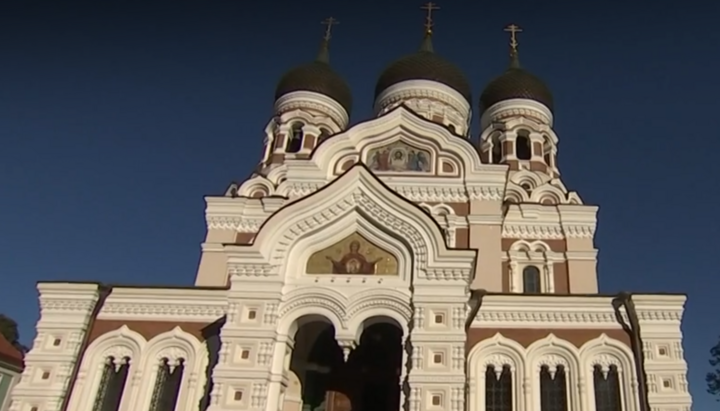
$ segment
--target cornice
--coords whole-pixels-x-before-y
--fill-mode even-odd
[[[177,289],[133,288],[115,288],[99,312],[98,319],[109,320],[121,320],[162,321],[214,322],[225,314],[227,304],[226,289],[211,290],[195,288]]]
[[[336,101],[322,94],[306,91],[296,91],[284,95],[275,101],[275,111],[281,113],[297,109],[304,109],[317,111],[325,114],[332,118],[340,127],[345,127],[349,121],[349,116],[345,109]]]
[[[376,100],[375,105],[375,113],[379,114],[387,108],[407,99],[418,98],[432,99],[451,107],[457,114],[468,122],[471,110],[470,105],[460,93],[445,85],[434,81],[424,80],[409,80],[393,85],[381,93]]]
[[[520,294],[516,295],[486,296],[481,308],[473,322],[472,328],[546,328],[550,327],[565,328],[621,328],[617,321],[612,305],[612,297],[578,296],[560,296],[556,298],[548,296],[531,296]],[[645,295],[634,295],[639,319],[643,324],[679,327],[683,312],[683,303],[676,298],[671,298],[658,302]],[[623,316],[627,322],[627,315],[623,311]],[[646,303],[653,301],[651,306]]]
[[[481,117],[481,129],[485,129],[491,124],[495,122],[501,122],[513,117],[528,117],[538,121],[545,125],[552,127],[554,118],[552,112],[543,104],[532,100],[524,99],[511,99],[496,103],[485,111]]]

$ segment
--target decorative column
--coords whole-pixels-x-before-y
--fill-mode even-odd
[[[91,321],[92,316],[100,295],[98,284],[39,283],[37,287],[40,294],[40,318],[36,327],[38,334],[31,349],[25,357],[25,367],[19,383],[12,389],[10,411],[19,411],[36,407],[44,411],[58,411],[65,397],[69,394],[71,373],[77,362],[82,360],[79,356],[82,343]],[[50,377],[47,381],[34,378],[37,372],[42,373],[48,372]],[[55,345],[54,340],[60,340],[60,345]],[[82,394],[73,392],[73,398]]]
[[[273,345],[273,351],[271,363],[270,380],[268,387],[267,411],[281,410],[283,407],[283,403],[282,399],[284,390],[281,384],[286,377],[286,371],[288,370],[293,347],[293,342],[292,338],[284,334],[278,334]]]

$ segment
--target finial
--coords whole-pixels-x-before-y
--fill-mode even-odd
[[[328,17],[328,18],[324,20],[321,24],[327,26],[325,32],[323,39],[328,42],[331,38],[332,26],[340,23],[339,21],[332,17]]]
[[[340,23],[334,17],[329,17],[320,23],[327,26],[324,34],[320,49],[316,61],[325,63],[329,63],[329,43],[331,38],[332,26]]]
[[[433,2],[429,2],[420,8],[427,11],[425,26],[425,31],[426,35],[432,35],[432,29],[434,25],[432,15],[433,11],[441,9]]]
[[[432,28],[434,25],[432,17],[432,11],[441,9],[437,5],[432,2],[429,2],[420,8],[427,11],[425,26],[425,35],[421,46],[420,51],[429,52],[433,53],[434,49],[432,43],[432,35],[433,31]]]
[[[511,60],[510,65],[513,68],[519,68],[518,45],[517,34],[523,31],[520,27],[514,24],[510,24],[503,30],[510,33],[510,56]]]

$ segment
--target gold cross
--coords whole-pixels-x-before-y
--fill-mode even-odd
[[[523,30],[518,26],[514,24],[509,24],[503,31],[511,33],[510,44],[511,50],[515,52],[516,50],[517,52],[518,43],[516,34],[522,32]]]
[[[427,11],[427,13],[425,27],[427,33],[432,33],[432,28],[434,24],[433,25],[432,13],[434,10],[438,10],[441,8],[436,5],[436,4],[432,2],[429,2],[420,8]]]
[[[324,37],[325,41],[330,40],[331,36],[331,34],[332,26],[335,25],[339,24],[339,21],[332,17],[330,17],[325,20],[321,22],[321,24],[326,25],[326,29]]]

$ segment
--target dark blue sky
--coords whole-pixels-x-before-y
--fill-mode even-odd
[[[420,0],[346,2],[323,0],[311,2],[257,2],[243,8],[240,0],[131,2],[95,2],[4,0],[0,5],[0,270],[4,286],[0,290],[0,311],[19,320],[24,341],[31,341],[38,312],[35,285],[38,280],[94,280],[107,282],[190,285],[193,281],[205,232],[203,195],[222,193],[231,181],[244,179],[259,159],[264,128],[271,114],[274,87],[284,70],[314,57],[323,29],[319,22],[330,14],[341,21],[333,37],[331,61],[352,85],[355,99],[354,123],[370,116],[374,83],[381,69],[398,56],[416,50],[421,40],[423,19]],[[720,173],[717,159],[720,119],[717,110],[720,32],[712,29],[720,7],[709,1],[669,2],[665,5],[626,6],[627,2],[468,2],[438,1],[435,50],[467,72],[477,97],[484,85],[507,65],[507,36],[501,29],[511,21],[525,28],[519,40],[522,64],[546,80],[556,95],[556,129],[560,139],[560,165],[565,183],[587,201],[601,206],[597,244],[600,251],[599,275],[603,293],[621,290],[683,292],[689,295],[683,330],[696,411],[715,407],[705,392],[708,350],[720,333],[715,296],[720,282],[717,266],[719,224],[716,211],[719,198],[712,183]]]

